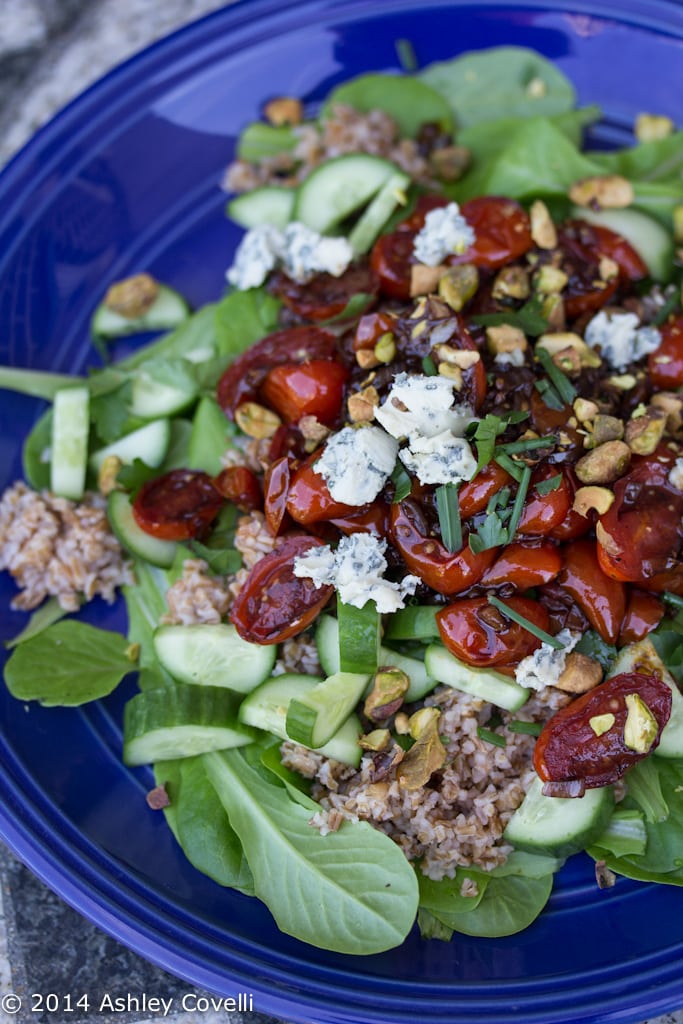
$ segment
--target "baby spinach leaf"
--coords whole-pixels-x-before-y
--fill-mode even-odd
[[[632,854],[642,854],[646,851],[647,835],[643,816],[637,809],[616,808],[605,831],[599,836],[589,851],[590,855],[596,860],[605,860],[609,854],[616,857]]]
[[[488,884],[488,877],[478,872],[459,867],[453,879],[446,877],[437,881],[431,879],[417,871],[420,896],[420,907],[429,910],[441,920],[443,914],[468,913],[476,908],[482,900]],[[463,895],[463,885],[469,882],[476,883],[476,889],[472,889],[473,895]]]
[[[28,623],[15,637],[5,642],[5,647],[9,649],[13,648],[37,635],[49,626],[63,618],[68,614],[66,610],[62,608],[56,597],[51,597],[32,613]]]
[[[632,767],[628,774],[627,780],[629,800],[631,804],[635,803],[643,813],[645,821],[654,824],[666,820],[669,814],[668,799],[664,792],[662,784],[662,778],[657,760],[653,758],[647,758]]]
[[[76,706],[108,695],[134,667],[127,654],[129,641],[120,634],[100,629],[83,622],[66,620],[55,623],[16,648],[7,663],[5,671],[6,684],[13,696],[20,700],[37,700],[45,706]]]
[[[216,334],[214,322],[216,303],[209,303],[195,312],[174,330],[164,335],[160,338],[143,346],[131,355],[117,362],[116,367],[120,370],[133,370],[149,360],[160,358],[169,359],[180,359],[198,357],[205,358],[216,351]]]
[[[285,798],[285,791],[265,769],[249,766],[241,754],[231,751],[202,755],[208,775],[240,839],[254,877],[255,894],[267,905],[281,930],[320,948],[358,955],[376,953],[399,945],[413,926],[417,910],[418,886],[414,871],[398,847],[389,838],[366,823],[344,822],[339,829],[324,836],[310,825],[311,810]]]
[[[230,446],[230,440],[236,433],[236,427],[227,417],[214,398],[210,396],[204,396],[199,401],[192,422],[192,430],[189,441],[187,467],[191,469],[199,469],[216,476],[223,467],[221,459]]]
[[[337,104],[345,104],[364,114],[374,109],[381,109],[390,115],[398,125],[402,136],[414,137],[424,123],[437,123],[443,131],[450,132],[453,128],[453,119],[448,96],[444,97],[439,90],[425,80],[424,75],[416,77],[372,73],[359,76],[344,83],[333,90],[326,101],[320,116],[323,120],[331,115],[333,107]]]
[[[138,558],[135,562],[135,584],[123,586],[122,590],[128,613],[128,641],[140,644],[139,669],[150,669],[158,682],[172,684],[172,679],[161,667],[154,652],[153,635],[161,617],[167,610],[165,594],[169,584],[169,577],[162,569],[156,568]],[[141,673],[139,681],[141,689],[143,677]]]
[[[231,825],[214,787],[208,779],[204,765],[200,757],[192,757],[179,761],[179,783],[177,795],[174,801],[178,839],[187,857],[195,867],[222,885],[234,888],[250,896],[254,893],[253,878],[245,857],[238,837]]]
[[[451,913],[432,908],[431,912],[444,924],[456,931],[469,935],[488,937],[500,937],[517,933],[530,925],[540,913],[547,902],[553,887],[553,875],[549,874],[538,878],[529,878],[513,875],[501,877],[490,877],[481,901],[472,911],[461,913]]]
[[[218,354],[236,356],[242,352],[252,344],[276,329],[280,302],[263,288],[230,292],[215,308],[215,327]]]
[[[192,430],[192,424],[190,420],[184,418],[176,417],[171,420],[171,433],[169,445],[163,463],[157,470],[157,474],[165,473],[173,469],[187,467],[189,446]]]
[[[536,52],[525,48],[508,46],[491,48],[464,54],[451,60],[430,65],[420,75],[421,80],[429,84],[449,102],[458,127],[499,119],[503,116],[513,116],[522,118],[563,113],[574,109],[576,97],[574,87],[559,69]]]
[[[77,378],[71,375],[7,366],[0,366],[0,390],[6,390],[52,401],[56,392],[65,387],[72,387]]]
[[[619,150],[590,153],[591,158],[601,165],[605,171],[620,174],[630,179],[653,182],[674,181],[683,187],[683,131],[678,131],[663,139],[646,142]]]

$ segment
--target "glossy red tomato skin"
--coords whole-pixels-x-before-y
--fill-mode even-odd
[[[471,263],[481,268],[496,269],[519,258],[532,248],[533,244],[528,214],[518,202],[507,198],[495,196],[483,196],[468,200],[461,205],[460,212],[474,231],[475,241],[462,255],[448,258],[448,263]]]
[[[409,301],[411,290],[411,268],[414,263],[413,250],[415,233],[407,230],[393,232],[379,237],[372,247],[370,258],[371,266],[379,281],[379,288],[382,295],[405,302]]]
[[[607,643],[614,644],[617,640],[626,609],[626,590],[623,584],[607,576],[602,570],[599,563],[596,542],[587,537],[570,542],[564,546],[562,571],[558,577],[558,582],[573,598],[587,617],[591,625]]]
[[[678,453],[662,443],[651,456],[633,458],[630,471],[613,485],[615,499],[609,510],[599,517],[596,527],[600,565],[605,573],[615,579],[649,586],[657,575],[675,570],[683,539],[681,520],[683,513],[683,494],[669,482],[669,475]]]
[[[563,293],[566,316],[571,320],[585,313],[596,311],[606,305],[614,295],[619,285],[638,281],[647,276],[647,268],[638,254],[622,236],[605,227],[591,224],[579,218],[563,224],[558,233],[558,244],[564,255],[562,267],[568,274],[569,282]],[[609,280],[602,279],[600,273],[600,262],[603,257],[613,260],[617,265],[619,273]]]
[[[536,743],[534,753],[534,768],[543,782],[581,780],[588,789],[612,784],[622,777],[627,769],[647,755],[630,749],[624,742],[624,726],[627,715],[626,695],[637,693],[657,719],[658,732],[651,750],[658,745],[662,731],[671,713],[671,691],[668,685],[656,676],[637,673],[624,673],[613,677],[577,698],[556,713],[545,725]],[[589,720],[603,714],[613,714],[615,721],[611,728],[598,737],[592,728]]]
[[[469,481],[462,484],[458,491],[458,499],[461,516],[467,518],[485,510],[491,498],[503,488],[513,483],[513,478],[500,466],[494,460],[487,464]]]
[[[286,503],[286,510],[295,522],[304,526],[359,512],[359,507],[337,501],[333,498],[323,477],[314,471],[313,464],[319,453],[296,469],[291,478]]]
[[[278,535],[283,526],[287,524],[288,518],[286,507],[291,478],[291,466],[290,459],[286,456],[282,456],[268,466],[264,476],[264,495],[263,506],[266,522],[274,535]]]
[[[338,419],[342,409],[345,385],[349,375],[348,369],[340,363],[330,360],[312,360],[302,364],[284,364],[270,369],[260,390],[261,398],[288,423],[296,423],[305,415],[315,416],[323,425],[332,426]]]
[[[571,508],[572,502],[571,485],[560,467],[548,464],[541,466],[532,473],[529,489],[517,530],[517,536],[545,536],[562,523]],[[562,477],[558,487],[543,494],[534,489],[536,485],[559,475]]]
[[[311,280],[302,283],[294,280],[283,273],[277,272],[270,278],[269,289],[280,298],[290,310],[303,320],[319,322],[341,317],[351,299],[361,294],[367,296],[367,305],[371,306],[375,301],[379,287],[378,278],[370,266],[363,262],[351,264],[344,273],[336,277],[327,273],[316,274]]]
[[[133,515],[138,526],[150,535],[164,540],[181,541],[204,536],[224,503],[224,499],[217,490],[209,474],[196,470],[176,469],[146,482],[140,489],[132,504]]]
[[[333,586],[314,587],[311,580],[294,576],[294,563],[296,558],[304,555],[313,548],[320,545],[320,541],[308,535],[297,535],[286,538],[281,545],[265,556],[254,565],[231,607],[229,617],[241,637],[247,641],[267,645],[281,642],[303,631],[319,614],[334,592]]]
[[[436,613],[437,624],[443,643],[455,656],[469,665],[477,667],[508,666],[516,664],[539,647],[541,642],[536,636],[510,619],[491,605],[485,597],[473,598],[460,598]],[[547,631],[549,622],[547,612],[539,602],[520,596],[514,596],[506,599],[505,604],[542,630]]]
[[[662,340],[658,348],[648,356],[648,368],[651,381],[655,388],[659,390],[676,389],[683,386],[683,315],[670,318],[660,329]]]
[[[237,357],[220,378],[217,388],[217,401],[229,418],[234,419],[235,409],[245,401],[258,401],[258,392],[269,371],[276,366],[287,363],[302,363],[312,360],[334,360],[337,355],[337,341],[332,333],[318,326],[306,325],[281,330],[267,336]]]
[[[235,466],[223,469],[213,480],[214,485],[219,493],[225,498],[237,506],[242,511],[247,512],[262,508],[263,500],[260,482],[255,473],[245,466]]]
[[[664,606],[659,598],[652,594],[641,590],[631,589],[628,598],[626,610],[620,629],[617,643],[620,648],[643,640],[659,623],[664,615]]]
[[[410,498],[391,505],[391,535],[394,543],[410,572],[418,576],[431,588],[441,594],[450,595],[459,593],[476,584],[494,559],[497,549],[491,549],[474,555],[467,543],[457,552],[451,553],[438,538],[430,535],[420,506]]]
[[[562,568],[562,557],[558,547],[554,544],[547,542],[536,544],[513,542],[505,547],[491,566],[484,574],[480,581],[481,585],[487,587],[498,587],[508,584],[519,590],[524,590],[548,583],[557,577]]]
[[[345,535],[359,532],[368,533],[380,539],[384,539],[388,536],[390,528],[390,510],[388,505],[385,501],[378,499],[367,507],[344,516],[336,516],[329,521]]]

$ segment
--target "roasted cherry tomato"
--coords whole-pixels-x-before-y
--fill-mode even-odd
[[[459,659],[470,665],[480,667],[515,664],[538,648],[541,642],[534,634],[515,622],[488,602],[486,598],[459,599],[437,612],[436,618],[439,631],[444,644]],[[547,631],[549,622],[548,615],[544,607],[538,602],[529,598],[513,596],[504,601],[511,609],[542,630]]]
[[[287,498],[286,508],[292,518],[303,526],[359,512],[359,507],[336,501],[331,495],[327,484],[322,476],[314,471],[313,464],[320,453],[315,453],[315,455],[295,471],[292,477]]]
[[[491,567],[487,569],[480,581],[482,586],[491,587],[499,587],[507,584],[518,590],[524,590],[548,583],[556,577],[562,568],[562,557],[556,545],[546,542],[534,545],[528,543],[514,542],[505,547]]]
[[[676,451],[671,451],[666,444],[661,444],[653,455],[633,460],[631,470],[613,485],[615,499],[609,510],[600,517],[596,526],[600,564],[604,572],[614,579],[648,584],[656,575],[676,568],[683,538],[681,519],[683,512],[683,493],[670,483],[668,477],[676,459]]]
[[[462,204],[460,212],[474,231],[475,241],[462,255],[448,258],[447,263],[470,263],[483,268],[497,268],[515,260],[531,249],[533,243],[528,215],[521,205],[514,200],[495,196],[483,196],[466,201]]]
[[[378,499],[370,505],[356,512],[343,516],[336,516],[329,521],[345,535],[359,532],[368,533],[381,539],[386,538],[389,533],[390,514],[389,507],[385,501]]]
[[[640,760],[658,745],[662,731],[671,714],[671,688],[657,676],[637,673],[622,673],[600,684],[557,712],[545,725],[535,745],[534,764],[537,773],[543,781],[560,781],[581,780],[588,789],[608,785],[621,778],[627,769]],[[657,729],[650,745],[642,752],[625,745],[624,730],[628,712],[626,696],[635,695],[644,703],[656,720]],[[596,720],[608,725],[607,730],[597,735]]]
[[[225,467],[214,479],[214,485],[220,494],[235,505],[242,511],[246,512],[261,508],[263,503],[261,488],[258,477],[248,468],[244,466]]]
[[[620,283],[635,282],[647,276],[647,268],[637,253],[623,237],[605,227],[593,225],[579,219],[565,223],[558,233],[558,247],[563,252],[562,268],[570,279],[563,293],[565,312],[569,319],[573,319],[584,313],[600,309],[610,301]],[[601,260],[605,257],[615,262],[620,273],[609,279],[603,279],[600,270]]]
[[[285,305],[303,320],[324,321],[342,315],[350,301],[360,295],[367,296],[367,308],[375,302],[379,287],[379,281],[374,271],[366,264],[353,263],[344,273],[337,277],[327,273],[316,274],[312,279],[304,283],[295,281],[283,273],[276,273],[271,279],[269,286],[271,291],[283,300]],[[359,312],[355,309],[354,316]]]
[[[683,386],[683,315],[670,318],[660,329],[662,340],[657,350],[648,356],[648,367],[651,380],[655,388],[660,390],[671,389],[676,389]]]
[[[517,530],[517,536],[541,536],[547,534],[561,523],[568,513],[572,504],[571,486],[561,468],[550,464],[543,464],[532,473],[529,489]],[[541,494],[535,487],[560,475],[561,479],[557,487]]]
[[[617,639],[626,608],[626,592],[623,584],[609,577],[602,571],[598,558],[596,542],[586,537],[569,543],[564,548],[563,568],[558,578],[558,582],[573,598],[585,614],[592,626],[607,643],[613,644]]]
[[[250,347],[235,360],[220,378],[217,389],[217,398],[221,407],[229,418],[233,419],[235,411],[240,404],[247,401],[258,401],[258,390],[272,367],[287,363],[302,363],[312,360],[334,359],[337,353],[337,343],[334,335],[317,326],[300,326],[275,332]]]
[[[133,502],[132,508],[136,523],[148,534],[166,540],[180,541],[203,536],[224,504],[224,499],[218,491],[209,475],[199,470],[176,469],[143,484]]]
[[[269,465],[264,477],[264,497],[263,504],[266,521],[273,534],[277,535],[280,531],[287,515],[286,506],[291,477],[290,461],[288,457],[283,456]]]
[[[354,335],[353,348],[355,352],[367,349],[374,349],[375,345],[383,335],[394,332],[397,316],[387,312],[372,312],[364,315],[360,318]]]
[[[269,371],[260,389],[260,394],[264,401],[288,423],[296,423],[305,415],[311,415],[324,424],[330,426],[339,418],[343,401],[345,383],[348,378],[348,370],[341,363],[330,360],[313,360],[302,364],[285,364],[275,367]]]
[[[229,618],[243,639],[260,644],[279,643],[303,631],[318,615],[334,592],[334,586],[315,587],[310,579],[297,577],[294,573],[294,563],[296,558],[304,555],[313,548],[320,545],[320,541],[308,535],[296,535],[288,538],[278,547],[258,561],[250,571],[230,610]]]
[[[625,614],[621,626],[617,643],[620,648],[644,639],[659,624],[664,614],[664,607],[660,599],[653,594],[638,590],[631,589],[629,596]]]
[[[560,542],[572,540],[583,536],[591,530],[594,524],[595,515],[591,513],[585,517],[570,507],[564,519],[548,532],[547,537]],[[564,465],[562,472],[568,489],[571,503],[573,507],[574,498],[579,485],[572,467]]]
[[[410,300],[411,284],[411,268],[414,263],[413,250],[415,231],[399,230],[379,237],[373,246],[370,257],[371,266],[379,282],[380,293],[388,297],[406,301]]]
[[[476,584],[495,558],[497,549],[493,548],[477,554],[473,553],[466,542],[460,550],[454,553],[450,552],[437,537],[430,535],[421,507],[410,498],[391,506],[391,534],[394,542],[409,570],[420,577],[428,586],[440,593],[448,595],[459,593]]]
[[[500,466],[494,460],[487,464],[469,481],[462,484],[458,491],[458,499],[461,516],[467,518],[485,510],[491,498],[504,487],[512,483],[513,478]]]

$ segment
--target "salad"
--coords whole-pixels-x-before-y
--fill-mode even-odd
[[[132,769],[156,774],[148,794],[149,813],[163,812],[190,862],[219,883],[263,900],[282,930],[318,947],[362,956],[398,946],[416,923],[425,938],[448,940],[454,932],[495,937],[523,930],[542,912],[566,858],[585,851],[596,864],[596,886],[610,888],[619,875],[680,886],[683,807],[683,569],[683,322],[679,247],[683,230],[683,134],[656,112],[639,117],[634,146],[609,153],[582,150],[582,133],[601,112],[576,106],[573,87],[558,70],[532,51],[507,48],[470,54],[402,75],[368,74],[337,87],[314,114],[298,98],[276,97],[243,133],[227,176],[228,214],[245,232],[226,270],[227,293],[199,311],[145,270],[110,285],[91,325],[99,365],[87,378],[0,367],[0,385],[49,401],[24,445],[24,476],[0,497],[0,564],[18,583],[14,607],[33,614],[11,644],[4,681],[18,700],[70,706],[105,697],[134,672],[140,689],[125,705],[122,757]],[[128,605],[128,635],[98,629],[77,618],[84,600],[121,594]],[[118,338],[139,336],[134,354],[115,359]]]

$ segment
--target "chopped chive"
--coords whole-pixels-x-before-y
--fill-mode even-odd
[[[437,369],[434,361],[431,356],[428,355],[422,358],[422,365],[424,374],[428,376],[433,376],[437,375]]]
[[[557,474],[547,479],[536,483],[534,489],[539,495],[543,496],[558,489],[562,481],[562,474]]]
[[[493,514],[498,509],[504,509],[508,504],[510,496],[510,487],[506,486],[491,496],[486,508],[486,514]]]
[[[545,643],[557,650],[563,649],[563,644],[555,638],[540,628],[510,607],[494,595],[488,595],[488,602],[499,610],[513,621]]]
[[[667,320],[669,316],[676,308],[678,304],[678,294],[676,290],[674,290],[652,321],[652,326],[660,326]]]
[[[539,448],[549,447],[557,443],[557,439],[556,435],[547,435],[543,437],[526,439],[505,443],[499,446],[497,450],[505,452],[507,454],[513,454]]]
[[[390,478],[394,485],[394,494],[393,503],[397,503],[401,501],[410,494],[412,486],[412,481],[402,463],[397,462]]]
[[[504,452],[497,452],[494,457],[494,461],[504,469],[519,483],[522,478],[524,468],[521,464],[516,462]]]
[[[395,46],[400,65],[403,71],[410,74],[416,72],[419,66],[411,40],[400,38],[395,41]]]
[[[458,497],[458,485],[451,483],[446,483],[437,488],[435,494],[437,510],[443,543],[449,552],[459,551],[463,546],[461,521]]]
[[[543,379],[534,382],[534,386],[541,396],[544,403],[547,407],[558,411],[564,409],[565,404],[555,390],[547,380]]]
[[[477,732],[478,737],[484,741],[499,747],[506,747],[506,738],[497,733],[483,727],[478,727]]]
[[[536,736],[540,735],[542,728],[542,723],[538,722],[531,722],[513,719],[508,722],[507,727],[510,732],[521,734],[526,734]]]
[[[536,347],[535,353],[561,399],[567,404],[571,404],[578,393],[571,382],[563,372],[557,367],[548,351],[540,347]]]
[[[664,600],[669,603],[679,608],[683,608],[683,598],[670,592],[664,591],[661,596]]]
[[[531,468],[525,465],[519,485],[508,526],[508,537],[511,542],[513,539],[520,521],[531,478]]]

